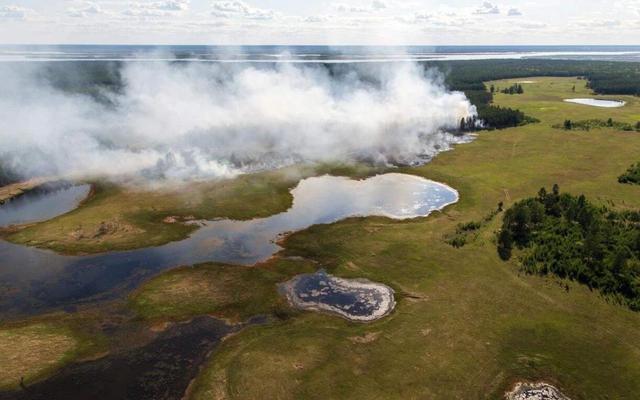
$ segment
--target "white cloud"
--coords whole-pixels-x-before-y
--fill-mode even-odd
[[[9,5],[0,7],[0,19],[19,20],[24,20],[31,14],[35,12],[30,9],[21,7],[16,5]]]
[[[588,28],[612,28],[621,26],[622,22],[619,20],[610,19],[608,20],[586,20],[578,22],[578,25]]]
[[[357,44],[405,44],[410,43],[457,44],[539,43],[544,44],[635,44],[639,35],[640,0],[613,0],[605,7],[595,0],[584,0],[579,8],[565,2],[542,0],[536,2],[487,0],[306,0],[302,1],[212,0],[0,0],[0,42],[54,42],[191,43],[216,42],[222,44],[260,43]],[[517,26],[507,22],[506,17],[519,20]],[[488,16],[502,22],[486,24]],[[616,35],[602,35],[614,31]]]
[[[187,11],[189,10],[189,0],[171,0],[167,1],[161,1],[148,3],[142,2],[138,2],[130,3],[129,7],[123,11],[123,14],[128,16],[143,17],[157,17],[168,16]]]
[[[353,6],[343,3],[336,3],[332,4],[332,6],[335,10],[341,13],[367,13],[371,12],[374,8],[370,8],[358,6]]]
[[[326,16],[308,16],[303,19],[303,22],[312,23],[321,23],[326,22],[330,20],[330,18]]]
[[[67,8],[67,14],[72,17],[76,17],[78,18],[96,15],[100,15],[106,13],[99,4],[91,2],[86,2],[83,7],[77,8]]]
[[[482,5],[482,6],[475,10],[473,14],[479,15],[500,14],[500,10],[498,6],[491,3],[487,1],[485,1]]]
[[[384,1],[378,0],[374,0],[371,5],[372,9],[377,10],[387,9],[387,5]]]
[[[185,11],[189,9],[189,0],[173,0],[171,1],[166,1],[157,3],[153,3],[155,8],[168,11]]]
[[[270,20],[275,18],[277,14],[272,10],[253,7],[246,3],[240,0],[229,0],[225,1],[215,1],[213,4],[213,10],[211,13],[213,16],[225,18],[241,18],[259,20]]]
[[[520,27],[526,29],[539,29],[546,28],[548,25],[544,23],[538,22],[527,22],[517,25]]]
[[[421,22],[433,20],[434,16],[431,14],[427,12],[417,12],[414,16],[416,22]]]

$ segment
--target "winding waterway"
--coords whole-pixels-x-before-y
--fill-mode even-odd
[[[457,191],[443,184],[415,176],[395,173],[381,175],[358,181],[343,177],[326,176],[304,179],[292,191],[294,205],[287,211],[270,217],[245,221],[221,220],[202,222],[203,226],[189,238],[157,247],[87,256],[63,256],[49,251],[17,245],[0,241],[0,313],[31,313],[54,307],[71,307],[78,303],[107,299],[129,291],[134,288],[144,279],[165,269],[182,265],[191,265],[204,262],[221,262],[246,265],[252,265],[269,258],[280,250],[275,241],[286,233],[301,230],[313,225],[331,223],[354,216],[384,216],[395,219],[407,219],[425,216],[459,200]]]

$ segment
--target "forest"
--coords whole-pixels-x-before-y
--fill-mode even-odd
[[[575,196],[561,192],[556,184],[550,194],[543,187],[536,197],[523,200],[515,204],[505,212],[502,227],[498,235],[497,247],[500,257],[504,260],[511,259],[514,249],[522,250],[521,263],[524,271],[531,274],[546,275],[550,274],[582,283],[629,306],[633,310],[640,311],[640,211],[615,211],[593,205],[583,195]]]
[[[618,62],[530,59],[520,60],[489,60],[434,62],[424,63],[425,68],[437,68],[446,75],[446,83],[451,89],[463,91],[471,101],[478,109],[479,119],[484,121],[486,129],[499,129],[517,126],[536,121],[518,110],[507,108],[500,108],[492,105],[493,95],[483,83],[487,81],[538,76],[552,76],[565,77],[578,76],[587,80],[587,84],[595,93],[602,94],[640,95],[640,64],[628,62]],[[517,87],[514,93],[518,94]]]

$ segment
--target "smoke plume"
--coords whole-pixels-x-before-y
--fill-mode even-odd
[[[131,62],[121,67],[121,87],[117,90],[105,90],[98,96],[60,89],[41,77],[38,66],[8,64],[0,66],[0,165],[23,176],[54,175],[65,177],[142,175],[175,179],[210,177],[225,177],[252,170],[275,167],[298,162],[320,162],[365,160],[377,163],[411,163],[431,157],[462,138],[449,133],[458,127],[460,119],[475,115],[475,109],[461,92],[448,92],[438,74],[409,63],[351,66],[337,73],[321,66],[279,64],[267,66],[199,63],[159,63]]]

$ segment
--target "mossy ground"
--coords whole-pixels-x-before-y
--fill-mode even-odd
[[[67,316],[56,314],[52,314],[24,321],[5,323],[0,329],[0,391],[18,389],[21,384],[27,386],[36,381],[47,376],[65,364],[83,357],[90,357],[104,351],[106,342],[102,336],[88,327],[87,321],[78,319],[74,320]]]
[[[278,258],[264,263],[257,267],[252,267],[218,264],[206,264],[175,269],[152,279],[130,296],[130,305],[141,318],[148,319],[174,319],[183,320],[191,316],[209,314],[235,322],[240,322],[253,316],[286,313],[290,312],[283,296],[279,295],[277,285],[300,273],[315,271],[316,264],[303,260],[290,260]]]

